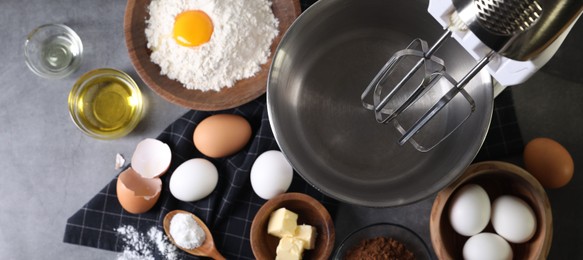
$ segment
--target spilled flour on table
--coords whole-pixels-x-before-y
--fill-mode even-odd
[[[117,233],[125,243],[123,250],[125,250],[118,255],[118,260],[155,260],[156,253],[164,257],[164,259],[171,260],[177,260],[178,258],[177,248],[169,241],[163,231],[161,231],[154,226],[150,228],[146,235],[138,231],[137,231],[135,227],[129,225],[125,225],[116,229]]]

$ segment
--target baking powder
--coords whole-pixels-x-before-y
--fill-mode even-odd
[[[146,22],[147,26],[145,32],[148,41],[147,46],[152,51],[150,59],[161,67],[161,74],[180,82],[187,88],[205,91],[211,90],[218,91],[223,87],[232,87],[236,81],[254,76],[261,69],[260,65],[266,63],[270,54],[270,47],[273,40],[278,35],[278,21],[273,14],[270,0],[175,0],[171,1],[163,0],[152,0],[149,6],[150,17]],[[214,32],[208,42],[196,47],[185,47],[178,45],[172,37],[174,23],[176,15],[188,10],[200,10],[204,12],[211,18],[214,28]]]
[[[192,217],[190,214],[182,213],[178,213],[171,218],[170,225],[170,234],[177,245],[181,247],[189,249],[193,249],[198,247],[202,245],[206,238],[204,231]]]

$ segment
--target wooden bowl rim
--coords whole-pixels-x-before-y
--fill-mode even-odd
[[[431,242],[436,255],[440,259],[447,259],[452,257],[442,248],[440,233],[441,234],[440,221],[448,201],[452,194],[461,186],[471,179],[478,176],[496,172],[501,173],[507,173],[523,179],[531,186],[535,193],[539,195],[542,200],[538,202],[545,216],[545,220],[543,233],[544,239],[543,243],[538,249],[538,259],[546,259],[550,251],[553,230],[552,223],[552,213],[549,199],[543,187],[532,175],[522,168],[514,164],[500,161],[485,161],[470,165],[462,175],[452,183],[438,193],[433,203],[430,216],[430,232]]]
[[[254,241],[259,232],[265,232],[267,235],[267,230],[261,230],[261,221],[268,221],[270,213],[275,210],[275,206],[283,202],[296,200],[304,202],[323,216],[322,223],[328,235],[325,244],[319,246],[323,246],[322,254],[319,259],[328,259],[333,252],[335,241],[335,230],[333,221],[327,209],[316,199],[306,194],[293,192],[288,193],[284,193],[276,196],[265,203],[257,212],[252,222],[250,233],[250,242],[254,256],[258,259],[262,259],[266,256],[263,253],[263,243],[254,243]],[[317,230],[319,236],[323,234],[323,232]],[[259,217],[265,217],[262,219]]]

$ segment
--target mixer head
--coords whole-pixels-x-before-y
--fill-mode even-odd
[[[443,26],[447,27],[448,22],[443,20],[444,16],[451,16],[453,12],[469,29],[474,36],[486,47],[497,52],[500,56],[517,61],[527,61],[539,59],[543,59],[541,67],[554,54],[583,10],[583,1],[579,0],[452,0],[438,1],[430,0],[429,11]],[[463,35],[456,38],[463,46]]]
[[[377,74],[361,95],[361,100],[364,107],[374,112],[377,123],[392,123],[402,136],[399,140],[400,146],[409,141],[417,150],[424,152],[431,150],[463,124],[476,108],[471,96],[463,89],[467,83],[485,67],[498,82],[505,86],[518,84],[524,82],[552,57],[583,10],[583,0],[450,0],[430,0],[429,11],[447,30],[430,48],[424,40],[416,39],[403,50],[396,52]],[[456,39],[478,62],[459,81],[447,73],[447,63],[433,55],[451,37]],[[461,98],[462,101],[453,102],[457,107],[461,103],[467,104],[465,116],[460,116],[456,112],[456,117],[446,130],[439,124],[431,124],[431,121],[442,120],[440,113],[452,100]],[[442,94],[430,94],[438,89]],[[453,109],[460,111],[459,107]]]
[[[473,2],[477,11],[475,14],[479,23],[486,29],[493,33],[504,36],[512,36],[527,30],[531,26],[540,18],[542,11],[540,4],[535,0],[507,0],[503,1],[497,0],[478,0]],[[462,1],[455,1],[454,6],[458,2]]]

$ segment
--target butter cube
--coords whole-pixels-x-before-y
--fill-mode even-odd
[[[316,228],[310,225],[306,225],[304,224],[302,225],[298,225],[296,228],[294,237],[302,241],[304,250],[305,249],[312,249],[315,247],[316,237],[317,235]]]
[[[291,237],[283,237],[280,241],[277,247],[276,252],[276,256],[275,260],[297,260],[302,259],[303,250],[303,242],[297,238]]]
[[[297,225],[297,221],[298,215],[295,213],[284,208],[280,208],[272,213],[269,220],[268,227],[268,231],[267,229],[268,234],[281,238],[294,236]]]

